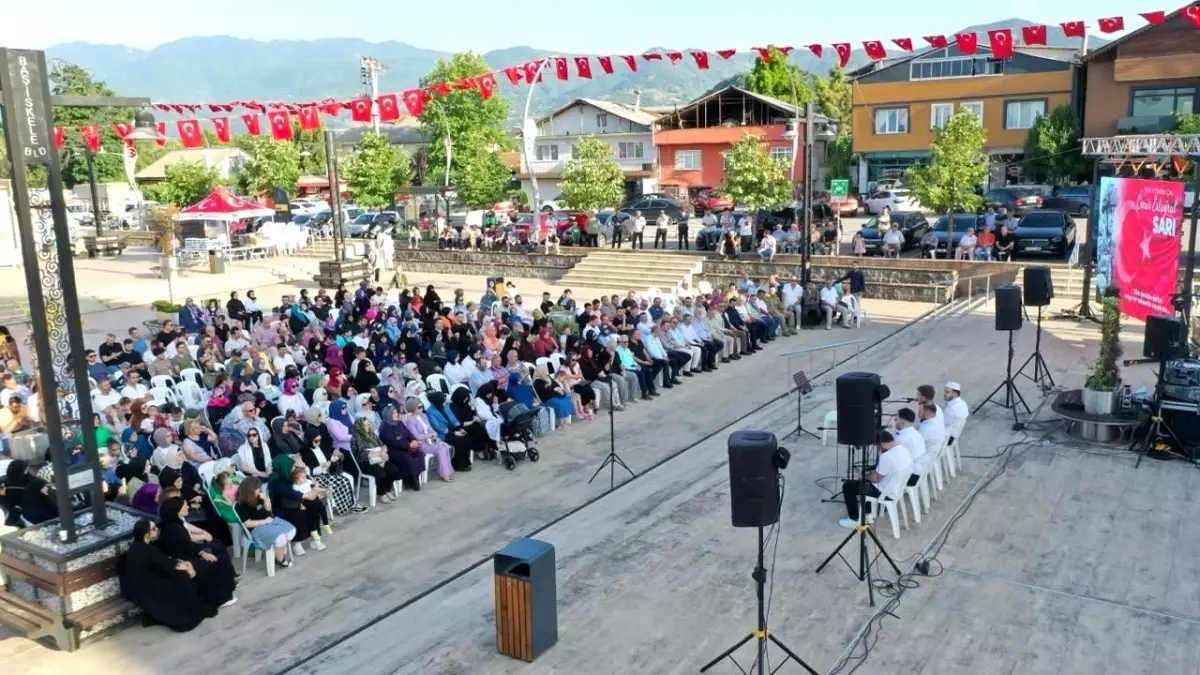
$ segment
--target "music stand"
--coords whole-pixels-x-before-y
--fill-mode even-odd
[[[616,382],[610,374],[609,388],[610,392],[609,410],[610,428],[610,452],[588,482],[589,486],[606,466],[610,468],[610,491],[615,488],[615,469],[618,464],[630,473],[631,478],[636,478],[636,474],[617,454],[615,448],[615,423],[614,418],[616,393]]]
[[[989,402],[1012,410],[1014,431],[1024,428],[1018,417],[1018,404],[1026,409],[1027,414],[1033,413],[1016,386],[1012,369],[1012,363],[1014,354],[1013,339],[1014,331],[1010,330],[1008,338],[1008,347],[1006,379],[983,401],[973,410],[972,414],[977,414],[981,408]],[[1003,389],[1005,393],[1004,402],[991,400]]]
[[[811,393],[814,389],[806,374],[801,370],[793,375],[793,380],[797,388],[798,393],[797,404],[797,427],[794,431],[786,436],[785,439],[793,435],[799,436],[802,434],[806,434],[815,439],[821,439],[818,435],[813,432],[803,428],[803,413],[804,415],[803,400],[804,396]]]

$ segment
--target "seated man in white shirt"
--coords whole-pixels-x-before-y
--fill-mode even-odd
[[[918,386],[916,396],[918,405],[930,404],[934,405],[936,413],[935,417],[945,425],[945,420],[942,409],[936,405],[935,398],[935,390],[933,386],[928,384]],[[947,424],[946,428],[949,428]]]
[[[822,311],[826,320],[826,329],[831,330],[834,314],[839,312],[838,307],[839,298],[837,293],[833,286],[833,281],[827,278],[819,293],[819,297]],[[844,311],[841,318],[841,322],[844,327],[850,328],[849,317]]]
[[[969,227],[966,233],[961,239],[955,253],[955,258],[958,259],[972,260],[974,257],[974,250],[977,245],[977,239],[974,227]]]
[[[759,247],[757,252],[761,260],[768,262],[772,261],[777,249],[778,240],[770,235],[764,235],[760,241]]]
[[[804,288],[799,282],[798,276],[793,274],[788,283],[783,285],[781,292],[783,305],[786,310],[794,313],[797,328],[801,326],[803,315],[803,308],[802,304],[803,298]]]
[[[231,354],[235,352],[243,352],[250,343],[243,329],[237,326],[233,326],[230,331],[230,337],[225,343],[224,347],[227,354]]]
[[[921,421],[918,430],[924,440],[927,449],[937,448],[945,439],[945,427],[943,421],[938,415],[938,408],[932,402],[919,405],[918,415]]]
[[[943,396],[946,403],[945,417],[944,421],[947,435],[947,443],[951,443],[961,435],[966,422],[970,414],[969,408],[961,396],[961,385],[955,381],[949,381],[944,384]]]
[[[872,497],[880,497],[886,481],[907,480],[913,462],[906,447],[896,442],[895,438],[890,432],[882,431],[878,435],[879,458],[874,470],[866,471],[862,481],[847,480],[843,484],[843,495],[848,517],[839,520],[839,524],[848,529],[858,527],[860,514],[859,509],[859,493]],[[867,504],[868,514],[871,505]]]
[[[126,376],[126,385],[120,392],[122,396],[135,400],[144,399],[149,397],[149,390],[147,386],[139,382],[139,377],[137,372],[131,370]]]
[[[117,406],[121,398],[121,394],[115,390],[109,380],[106,379],[97,381],[97,387],[92,393],[93,408],[94,412],[101,412],[108,408]]]
[[[921,462],[926,453],[927,449],[924,439],[915,426],[917,417],[915,412],[908,408],[903,408],[896,414],[895,423],[897,431],[896,438],[898,443],[908,450],[913,464],[913,472],[907,483],[908,487],[915,486],[919,480],[922,471]]]
[[[899,257],[904,243],[904,234],[900,231],[898,223],[892,222],[883,237],[883,250],[886,257]]]

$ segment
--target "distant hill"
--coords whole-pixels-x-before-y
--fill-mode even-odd
[[[347,98],[360,93],[359,60],[363,55],[380,58],[388,68],[381,78],[381,91],[398,91],[415,86],[438,58],[450,57],[450,53],[420,48],[396,41],[374,43],[352,38],[334,38],[309,41],[258,41],[219,36],[184,38],[149,50],[76,42],[57,45],[47,50],[48,56],[78,64],[109,83],[118,93],[174,102],[215,102],[253,99],[258,100],[307,101],[329,96]],[[677,66],[667,61],[639,61],[638,73],[633,73],[618,59],[613,76],[605,76],[593,62],[593,80],[578,79],[571,64],[571,79],[559,82],[548,69],[530,104],[534,112],[545,112],[580,96],[631,102],[634,89],[641,92],[644,105],[659,106],[683,104],[722,83],[733,83],[754,65],[754,52],[740,52],[728,61],[710,52],[710,70],[699,70],[688,54]],[[548,51],[519,46],[483,54],[489,64],[497,69],[554,54]],[[795,49],[790,59],[804,70],[823,74],[835,63],[836,53],[827,45],[824,59],[818,59],[802,46]],[[511,100],[516,118],[523,112],[527,88],[510,86],[501,74],[500,93]],[[1012,19],[963,29],[981,32],[1000,27],[1018,28],[1032,23],[1021,19]],[[1050,46],[1078,46],[1079,40],[1062,38],[1061,31],[1050,30]],[[868,62],[864,52],[855,50],[849,68]],[[1094,48],[1108,41],[1093,37],[1090,44]],[[888,41],[889,55],[900,52]]]

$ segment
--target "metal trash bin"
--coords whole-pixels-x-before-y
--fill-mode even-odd
[[[557,637],[557,624],[555,558],[554,548],[550,543],[521,537],[494,555],[495,619],[498,652],[530,663],[555,644]]]
[[[213,274],[223,274],[225,271],[225,259],[223,251],[219,249],[209,249],[209,271]]]

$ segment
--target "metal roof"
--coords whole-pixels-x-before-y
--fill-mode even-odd
[[[167,167],[175,164],[185,162],[192,162],[215,166],[220,164],[232,157],[247,157],[241,149],[234,147],[214,147],[216,148],[174,150],[167,153],[162,157],[136,173],[136,179],[159,180],[164,180]]]
[[[606,112],[638,124],[650,127],[659,116],[655,113],[633,108],[624,104],[596,99],[588,98],[578,98],[554,110],[538,119],[540,123],[557,116],[569,109],[580,104],[589,105]]]

